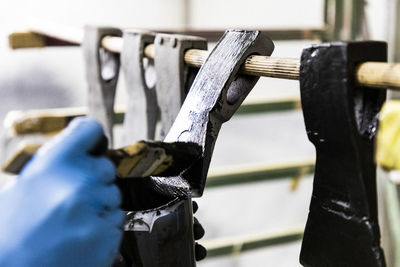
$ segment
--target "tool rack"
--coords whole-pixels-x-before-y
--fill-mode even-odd
[[[342,39],[357,39],[367,37],[363,27],[365,20],[363,1],[325,0],[325,29],[285,30],[264,31],[274,40],[289,40],[308,39],[326,41]],[[314,166],[313,159],[307,160],[303,162],[289,163],[276,166],[262,166],[218,173],[211,171],[207,179],[207,188],[230,185],[305,176],[314,173]],[[215,257],[234,254],[263,247],[291,242],[302,238],[303,229],[296,228],[274,233],[262,233],[252,236],[240,236],[223,239],[203,241],[208,251],[208,257]],[[85,114],[87,110],[83,109],[65,109],[38,111],[16,111],[9,114],[8,121],[12,125],[14,134],[18,135],[53,132],[62,128],[68,123],[68,118]],[[37,27],[32,27],[28,32],[20,33],[15,33],[10,36],[10,44],[13,48],[79,45],[82,39],[82,32],[78,30],[60,30],[60,27],[53,28],[41,25]],[[254,56],[247,60],[241,71],[246,74],[260,76],[297,80],[299,76],[299,59]],[[383,88],[400,89],[400,64],[393,64],[367,62],[359,66],[356,77],[357,82],[362,85]],[[265,113],[301,109],[300,99],[282,99],[284,100],[258,103],[249,103],[242,105],[237,114]],[[185,54],[185,63],[194,67],[200,67],[207,56],[207,51],[191,50]],[[122,39],[114,37],[105,37],[102,45],[107,49],[114,52],[121,52]],[[221,31],[187,31],[182,33],[206,37],[211,41],[215,40],[221,35]],[[115,119],[116,123],[123,123],[124,110],[117,110]],[[154,58],[154,49],[150,44],[145,51],[146,57]],[[344,33],[343,28],[346,23],[351,23],[351,31]],[[43,125],[51,125],[56,121],[59,126],[55,129],[43,127]],[[41,122],[38,124],[32,123],[33,119]],[[351,9],[351,14],[343,11]]]

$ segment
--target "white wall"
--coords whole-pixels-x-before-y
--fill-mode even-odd
[[[323,25],[323,1],[319,0],[305,0],[301,1],[285,0],[275,1],[277,0],[216,0],[189,0],[191,6],[190,19],[190,25],[194,28],[205,28],[216,29],[236,27],[243,28],[264,28],[283,29],[287,28],[320,27]]]

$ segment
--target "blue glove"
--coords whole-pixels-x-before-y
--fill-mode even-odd
[[[102,128],[96,121],[86,118],[80,118],[71,122],[68,128],[44,145],[35,155],[22,172],[16,183],[10,187],[0,192],[0,266],[12,267],[17,266],[26,267],[47,266],[110,266],[118,252],[119,245],[122,235],[122,224],[125,214],[119,209],[120,201],[120,194],[118,189],[113,183],[115,176],[115,167],[107,158],[91,156],[88,152],[93,150],[103,136]]]

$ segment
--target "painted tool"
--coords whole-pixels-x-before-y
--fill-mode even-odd
[[[114,28],[87,26],[85,28],[82,46],[85,61],[86,75],[88,86],[88,95],[87,93],[88,102],[89,116],[100,122],[109,141],[109,146],[113,147],[113,139],[114,111],[114,101],[116,92],[116,88],[119,74],[120,63],[119,54],[111,52],[103,48],[101,44],[102,40],[105,36],[121,36],[122,34],[121,30]]]
[[[198,69],[189,66],[185,64],[184,57],[187,50],[192,49],[196,49],[207,50],[207,41],[203,38],[192,36],[172,34],[166,34],[158,33],[154,41],[154,50],[155,54],[154,58],[155,68],[157,75],[156,84],[157,98],[157,102],[160,109],[161,123],[161,128],[157,139],[163,140],[173,124],[187,94],[198,71]]]
[[[377,213],[376,178],[376,166],[374,160],[374,140],[377,129],[378,113],[386,97],[384,90],[357,85],[354,74],[358,65],[364,62],[386,62],[386,42],[366,42],[339,42],[318,44],[304,49],[301,57],[300,80],[301,98],[306,131],[309,139],[316,148],[316,164],[311,202],[301,250],[300,261],[302,265],[311,267],[330,266],[385,266],[385,260],[380,244],[380,234]]]
[[[202,147],[202,155],[193,165],[179,176],[168,178],[154,176],[149,180],[137,179],[128,181],[119,180],[123,183],[137,184],[134,186],[121,186],[124,199],[124,209],[133,211],[126,224],[125,237],[129,242],[122,242],[126,245],[122,249],[125,253],[124,257],[129,265],[138,266],[186,267],[195,265],[191,201],[192,196],[198,197],[202,195],[213,150],[222,123],[230,119],[258,80],[258,77],[239,74],[240,68],[248,56],[253,54],[270,55],[274,47],[272,41],[257,31],[241,31],[231,30],[226,32],[209,56],[198,73],[175,121],[165,140],[169,142],[193,142]]]

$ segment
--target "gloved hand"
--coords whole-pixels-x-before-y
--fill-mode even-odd
[[[94,149],[103,136],[102,128],[96,121],[86,118],[80,118],[71,122],[68,128],[42,147],[35,155],[22,172],[16,183],[0,193],[0,266],[31,266],[110,266],[118,250],[121,237],[124,214],[119,208],[120,202],[120,194],[118,189],[113,183],[115,176],[115,167],[106,157],[92,156],[89,152]]]

